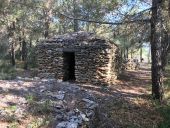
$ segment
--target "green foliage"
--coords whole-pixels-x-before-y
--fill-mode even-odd
[[[34,120],[29,124],[28,124],[27,128],[40,128],[38,127],[42,126],[43,122],[44,122],[42,118],[39,118]]]
[[[6,122],[13,123],[10,125],[12,128],[13,125],[16,126],[14,125],[17,120],[14,114],[7,113],[9,114],[7,115],[5,115],[4,119]]]
[[[33,121],[28,124],[27,128],[39,128],[44,126],[44,127],[49,125],[49,124],[52,120],[51,116],[47,116],[49,117],[41,118],[37,118],[33,120]]]
[[[12,112],[15,112],[17,110],[17,106],[13,105],[11,106],[10,106],[7,108],[6,109]]]
[[[36,99],[34,95],[30,94],[28,95],[26,95],[26,99],[29,104],[32,104],[35,100]]]
[[[32,94],[30,94],[26,96],[26,99],[28,103],[30,108],[31,108],[31,113],[35,114],[33,115],[46,114],[50,114],[48,113],[52,112],[51,105],[52,107],[52,101],[50,100],[45,100],[41,102],[39,101],[38,100],[36,96]]]
[[[126,21],[129,19],[125,18],[139,11],[138,8],[141,1],[135,3],[135,1],[131,6],[130,1],[126,0],[121,1],[117,0],[68,0],[58,0],[60,1],[52,0],[42,0],[12,1],[0,0],[0,11],[3,11],[0,14],[0,27],[4,25],[6,29],[5,31],[6,35],[11,34],[10,38],[13,40],[16,53],[22,49],[21,40],[25,40],[27,43],[31,41],[32,42],[38,42],[35,40],[44,39],[44,32],[48,30],[49,37],[53,36],[57,34],[62,34],[68,32],[72,32],[74,27],[74,20],[68,18],[64,16],[65,15],[78,18],[87,20],[104,21],[114,21],[114,17],[118,22],[118,20],[123,21],[124,17]],[[138,36],[145,30],[143,25],[136,25],[132,24],[132,25],[113,26],[102,24],[90,23],[88,22],[78,21],[78,23],[80,30],[95,32],[98,34],[113,40],[115,38],[127,38],[127,35],[131,37],[127,42],[119,40],[122,43],[121,46],[125,47],[132,47],[132,40],[133,40]],[[37,67],[35,55],[35,48],[28,48],[28,67],[32,68]],[[1,40],[0,45],[0,53],[3,52],[2,56],[6,51],[10,52],[10,46],[5,43],[1,46]],[[133,41],[136,45],[141,38],[136,39],[138,40]],[[20,59],[20,53],[16,55],[16,59]],[[122,10],[121,7],[126,7],[128,10]],[[11,28],[14,22],[16,28]],[[113,32],[118,34],[114,34],[118,37],[113,36]],[[64,14],[62,16],[60,13]],[[19,41],[20,37],[22,39]]]
[[[158,108],[158,109],[163,117],[164,118],[162,122],[160,123],[159,128],[170,128],[170,100],[169,102],[170,98],[170,73],[169,75],[170,71],[170,65],[167,65],[165,72],[166,70],[166,80],[164,81],[165,91],[165,99],[167,103],[167,105],[164,105]]]
[[[168,89],[170,89],[170,78],[167,78],[164,82],[165,87]]]
[[[41,103],[37,102],[36,103],[35,101],[33,106],[35,107],[32,109],[33,111],[32,110],[33,114],[37,115],[42,114],[50,114],[48,113],[52,112],[52,110],[50,106],[52,105],[52,102],[50,100],[46,100]]]
[[[166,106],[162,107],[158,110],[160,111],[162,116],[164,117],[164,121],[159,124],[159,128],[170,128],[170,106],[168,106],[164,107]]]
[[[44,126],[48,126],[52,121],[53,123],[53,117],[52,119],[51,113],[53,112],[51,108],[52,104],[52,101],[50,100],[39,101],[38,99],[39,98],[35,96],[37,95],[32,94],[28,94],[27,96],[26,94],[26,99],[28,103],[30,110],[31,113],[36,116],[38,116],[41,118],[37,118],[31,121],[27,126],[27,128],[39,128]],[[43,115],[42,119],[41,116],[41,115]]]
[[[19,123],[15,122],[11,123],[8,127],[9,128],[18,128]]]
[[[15,67],[12,67],[9,63],[8,61],[4,61],[0,60],[0,79],[3,80],[14,79],[16,76],[16,71]]]
[[[2,58],[2,59],[7,55],[7,51],[9,46],[9,44],[7,40],[7,37],[4,35],[1,36],[1,32],[0,35],[0,58]]]
[[[170,73],[169,75],[170,71],[170,65],[167,65],[165,69],[165,77],[166,77],[164,81],[165,94],[165,98],[169,104],[170,106]]]
[[[28,49],[28,53],[27,62],[29,67],[32,68],[36,68],[38,66],[37,63],[37,58],[36,54],[37,56],[36,52],[36,48],[34,47]]]

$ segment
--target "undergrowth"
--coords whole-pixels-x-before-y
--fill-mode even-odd
[[[16,71],[15,67],[12,67],[9,63],[8,61],[1,61],[0,59],[0,79],[3,80],[7,80],[14,79],[16,76]]]
[[[165,95],[166,105],[163,105],[158,109],[162,116],[163,116],[164,120],[159,124],[159,128],[170,128],[170,66],[169,64],[166,68],[166,74],[165,72],[166,78],[164,82],[165,91]]]
[[[164,119],[159,125],[159,128],[170,128],[170,106],[168,105],[169,106],[164,106],[159,108],[159,110]]]
[[[28,124],[28,128],[35,128],[46,127],[44,126],[49,127],[49,125],[53,123],[54,120],[52,115],[53,111],[52,106],[51,108],[52,104],[52,101],[50,100],[39,101],[39,99],[35,96],[37,95],[30,94],[26,96],[26,100],[27,100],[30,112],[31,115],[35,117],[37,116],[40,118],[35,118]]]

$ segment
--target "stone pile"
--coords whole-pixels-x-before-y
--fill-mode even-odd
[[[124,63],[124,70],[135,70],[139,69],[139,65],[140,65],[138,61],[135,59],[127,59],[129,60],[125,60]]]
[[[53,107],[55,117],[55,121],[56,127],[54,128],[81,128],[92,127],[93,124],[94,126],[93,122],[95,119],[96,118],[95,111],[97,109],[98,105],[96,102],[95,97],[90,93],[80,87],[75,84],[73,84],[66,82],[58,82],[55,80],[42,79],[41,86],[38,87],[39,92],[37,91],[41,96],[42,94],[42,88],[43,90],[43,95],[45,95],[45,98],[50,99],[53,103],[51,107]],[[55,86],[53,83],[55,82],[56,84]],[[59,86],[56,89],[56,85]],[[43,85],[48,85],[48,87],[46,86]],[[39,101],[42,102],[44,101]]]
[[[61,114],[57,114],[56,119],[58,122],[56,126],[56,128],[78,128],[89,127],[93,125],[94,124],[91,124],[95,117],[95,114],[94,109],[97,108],[98,104],[95,103],[95,102],[88,99],[85,100],[87,101],[84,101],[84,99],[80,102],[85,102],[85,105],[82,109],[84,110],[84,112],[77,108],[74,109],[69,111],[70,112],[65,113],[61,113],[61,110],[59,113]]]
[[[75,80],[76,82],[85,83],[89,83],[97,85],[100,84],[105,85],[115,82],[113,81],[117,78],[118,68],[119,62],[116,61],[116,57],[118,57],[118,47],[113,43],[107,40],[98,37],[91,33],[83,32],[77,32],[75,33],[67,34],[59,36],[46,40],[45,40],[38,45],[37,46],[37,50],[39,69],[39,76],[43,78],[56,78],[59,80],[63,80],[64,76],[65,73],[67,69],[64,65],[64,60],[63,53],[66,52],[74,52],[75,58]]]

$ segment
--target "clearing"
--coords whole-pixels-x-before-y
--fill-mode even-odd
[[[1,97],[0,110],[1,128],[36,128],[40,127],[45,128],[57,128],[71,126],[68,128],[75,128],[80,126],[85,127],[87,126],[97,128],[152,128],[157,127],[158,123],[162,122],[162,118],[159,114],[149,93],[150,93],[151,83],[150,70],[148,65],[143,64],[140,70],[134,71],[127,71],[123,73],[115,83],[116,84],[108,87],[102,86],[94,86],[86,84],[80,84],[74,83],[62,82],[52,79],[40,79],[36,77],[32,78],[28,78],[20,77],[14,80],[0,80],[0,99]]]

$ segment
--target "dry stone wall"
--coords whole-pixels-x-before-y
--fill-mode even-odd
[[[118,53],[118,49],[116,45],[112,44],[108,41],[104,39],[97,37],[93,34],[84,32],[78,32],[76,33],[68,34],[52,38],[52,39],[45,40],[38,45],[37,48],[38,57],[39,71],[39,76],[45,78],[49,77],[52,78],[56,78],[60,80],[63,80],[65,67],[63,66],[64,64],[63,52],[74,52],[75,58],[75,74],[76,82],[85,83],[91,83],[97,85],[101,84],[104,85],[112,83],[116,79],[117,75],[117,70],[115,66],[119,64],[116,61],[116,57]]]

